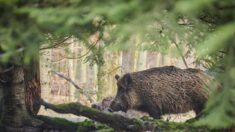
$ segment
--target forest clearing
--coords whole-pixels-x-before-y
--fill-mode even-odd
[[[62,1],[44,0],[25,1],[17,0],[12,1],[0,0],[0,132],[7,132],[130,132],[235,132],[235,11],[235,2],[231,0],[222,1],[212,0],[178,0],[174,1],[148,0],[127,0],[109,1],[75,0]]]

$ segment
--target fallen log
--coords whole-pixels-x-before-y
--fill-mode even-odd
[[[76,103],[60,104],[56,105],[48,103],[43,100],[41,100],[40,103],[42,105],[47,109],[48,108],[58,113],[67,114],[73,114],[79,116],[84,116],[101,123],[103,123],[115,129],[116,130],[121,130],[137,132],[146,131],[152,131],[156,128],[154,124],[149,122],[141,121],[143,120],[134,119],[130,119],[125,117],[121,115],[114,114],[102,112],[98,110],[85,106],[77,102]]]
[[[53,119],[53,117],[49,117],[41,115],[37,115],[39,116],[36,116],[36,118],[44,122],[41,127],[40,127],[42,131],[47,130],[53,129],[58,130],[64,130],[69,132],[73,132],[77,130],[78,126],[78,124],[67,120],[66,119],[54,117]]]
[[[100,111],[83,105],[77,102],[76,103],[60,104],[56,105],[48,103],[43,100],[40,100],[40,104],[44,106],[45,106],[46,110],[48,108],[58,113],[65,114],[73,114],[79,116],[84,116],[89,118],[92,120],[99,122],[108,126],[112,128],[116,131],[140,132],[149,131],[177,131],[188,132],[186,131],[196,132],[200,131],[207,132],[214,131],[213,129],[209,129],[209,128],[205,126],[201,126],[199,127],[195,126],[191,123],[185,122],[186,123],[167,122],[162,120],[156,119],[156,120],[149,118],[136,119],[134,118],[130,119],[121,115],[110,113]],[[42,119],[45,123],[50,124],[53,126],[58,126],[58,128],[61,127],[58,123],[58,122],[52,119],[48,120],[47,118]],[[71,128],[67,124],[68,127],[67,131],[68,130],[75,130],[76,125],[73,124]],[[80,124],[78,122],[77,126],[81,128],[90,129],[84,127]],[[88,127],[92,127],[95,125],[90,125],[92,126],[88,126]],[[94,128],[97,129],[96,125]]]

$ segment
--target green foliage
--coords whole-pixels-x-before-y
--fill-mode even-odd
[[[232,43],[226,43],[234,36],[235,22],[232,23],[231,23],[224,25],[209,35],[208,35],[207,39],[206,37],[204,42],[197,47],[198,53],[197,51],[198,57],[202,57],[201,58],[206,55],[214,54],[219,51],[228,46],[226,45]]]
[[[227,1],[205,0],[207,1],[199,0],[197,1],[195,0],[194,3],[189,5],[189,1],[183,1],[178,3],[177,7],[178,11],[189,12],[196,17],[199,15],[192,12],[190,12],[196,10],[196,13],[202,12],[202,11],[210,6],[210,7],[207,13],[208,17],[203,20],[208,20],[207,18],[211,17],[211,22],[216,23],[215,26],[214,31],[208,34],[207,35],[204,41],[201,42],[197,47],[197,54],[199,58],[208,64],[206,65],[214,71],[219,73],[215,77],[218,81],[220,86],[214,85],[215,89],[218,89],[212,95],[209,100],[207,104],[205,109],[206,115],[203,119],[196,123],[196,125],[207,125],[212,128],[227,128],[235,125],[235,85],[233,72],[235,65],[235,61],[234,57],[235,53],[235,41],[234,37],[235,29],[235,21],[234,17],[230,17],[235,15],[234,9],[235,5],[234,1]],[[212,12],[217,12],[218,14]]]
[[[205,109],[206,113],[206,117],[202,118],[199,122],[196,122],[196,125],[207,125],[211,127],[212,128],[227,128],[233,126],[235,123],[235,93],[234,72],[235,62],[234,55],[234,46],[231,46],[230,52],[224,57],[223,62],[224,69],[221,73],[216,76],[215,76],[221,85],[219,89],[218,88],[218,85],[213,86],[218,89],[218,90],[214,92],[207,104]]]
[[[176,3],[176,10],[183,12],[190,13],[195,12],[193,13],[197,12],[197,13],[201,11],[201,9],[205,8],[205,7],[210,5],[211,3],[212,2],[217,0],[192,0],[190,1],[186,0],[182,0]]]
[[[206,108],[207,116],[199,124],[207,125],[218,128],[228,127],[235,124],[234,91],[235,87],[234,76],[235,62],[234,58],[235,54],[235,39],[234,41],[235,21],[234,16],[235,0],[229,0],[224,1],[214,0],[176,0],[178,1],[162,0],[118,0],[114,1],[106,0],[102,1],[92,0],[70,0],[66,1],[60,0],[56,1],[52,0],[36,0],[32,1],[8,0],[0,0],[0,62],[19,64],[23,62],[28,63],[39,49],[40,45],[51,41],[52,45],[60,39],[70,36],[78,37],[84,44],[91,51],[87,57],[87,62],[94,63],[101,65],[104,63],[103,54],[107,47],[110,49],[127,49],[156,50],[166,54],[169,47],[174,43],[179,45],[181,52],[187,47],[187,54],[197,49],[198,63],[202,64],[214,72],[218,72],[215,77],[220,83],[222,88],[214,93],[209,100]],[[99,39],[101,43],[89,43],[88,38],[96,33],[99,33]],[[139,45],[133,47],[134,37],[138,37]]]

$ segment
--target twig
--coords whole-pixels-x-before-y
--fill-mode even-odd
[[[65,56],[61,54],[58,55],[61,57],[63,57],[64,60],[64,58],[67,59],[80,59],[89,54],[90,52],[90,50],[85,53],[85,54],[78,56],[70,57],[72,56]]]
[[[8,68],[3,70],[4,71],[0,71],[0,74],[2,74],[12,70],[14,67],[15,66],[12,66]]]
[[[19,53],[24,51],[26,49],[23,47],[16,49],[15,53]],[[0,53],[0,58],[3,56],[5,56],[3,55],[7,53],[2,53],[1,55]]]
[[[109,74],[108,75],[112,73],[122,67],[120,66],[113,68],[112,70],[105,74]]]
[[[52,70],[50,71],[55,74],[69,82],[72,83],[73,86],[77,89],[82,90],[73,80],[67,77],[66,77],[62,74]]]
[[[94,102],[94,101],[91,96],[92,95],[96,93],[97,92],[92,92],[94,91],[87,93],[89,92],[87,92],[80,87],[71,79],[67,77],[66,77],[62,74],[52,70],[51,72],[55,74],[69,82],[72,83],[73,86],[80,91],[80,93],[84,94],[88,99],[91,103]]]
[[[70,37],[67,37],[61,41],[52,45],[51,45],[47,47],[43,47],[38,50],[44,50],[48,49],[55,48],[63,44],[65,44],[63,43],[72,37],[73,36],[68,36]]]
[[[72,57],[70,56],[65,56],[60,53],[59,54],[60,57],[63,57],[64,60],[64,58],[67,59],[80,59],[88,55],[92,50],[92,47],[93,49],[96,45],[96,43],[92,44],[91,44],[88,46],[85,47],[89,50],[87,52],[82,55]]]
[[[185,58],[184,57],[184,56],[181,51],[177,43],[176,42],[174,43],[182,59],[184,63],[186,68],[188,68],[188,66]]]

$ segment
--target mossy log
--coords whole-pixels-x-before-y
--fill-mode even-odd
[[[168,122],[160,120],[155,120],[150,118],[134,119],[127,118],[121,115],[117,115],[117,114],[103,112],[83,105],[79,103],[58,104],[58,105],[51,104],[42,100],[41,99],[40,104],[56,112],[66,114],[73,114],[79,116],[84,116],[89,118],[93,120],[107,125],[112,128],[116,131],[131,131],[135,132],[150,131],[180,131],[185,132],[189,131],[194,132],[200,131],[207,132],[211,131],[209,128],[205,127],[197,127],[195,126],[191,123],[182,123]],[[85,127],[78,124],[78,128],[81,127]],[[52,120],[49,120],[55,123],[57,123]],[[48,124],[52,124],[49,121]]]
[[[113,129],[107,126],[91,120],[86,120],[82,122],[73,122],[66,119],[55,117],[51,117],[39,115],[37,118],[45,122],[44,123],[40,128],[41,128],[41,131],[48,131],[53,130],[71,132],[80,132],[97,131],[107,130],[110,131],[114,131]]]
[[[38,119],[43,121],[44,122],[42,126],[41,125],[41,130],[52,129],[61,130],[65,130],[71,132],[73,132],[77,130],[78,124],[67,120],[62,118],[56,118],[58,117],[52,118],[54,117],[49,117],[41,115],[40,115],[36,117],[38,118]]]
[[[84,116],[96,121],[103,123],[117,130],[135,131],[136,132],[141,131],[145,131],[149,130],[151,131],[155,128],[153,124],[151,123],[140,120],[135,119],[131,119],[124,117],[125,116],[115,114],[102,112],[98,110],[85,106],[79,103],[75,103],[61,104],[56,105],[48,103],[43,100],[40,101],[41,105],[45,106],[45,108],[48,108],[55,111],[56,112],[66,114],[73,114],[79,116]]]

